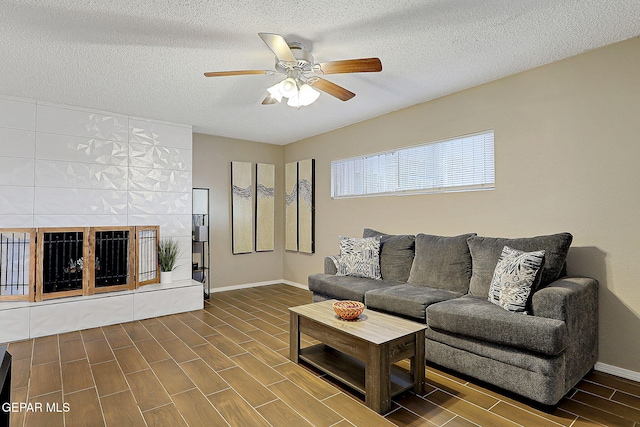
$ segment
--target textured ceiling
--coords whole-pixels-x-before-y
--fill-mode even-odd
[[[621,40],[640,35],[640,0],[379,0],[248,1],[170,0],[5,0],[0,3],[0,93],[175,122],[191,124],[196,132],[278,144],[284,144],[358,122]],[[203,72],[250,69],[274,69],[274,56],[256,33],[260,32],[277,33],[310,49],[317,62],[377,56],[383,61],[383,72],[326,76],[358,95],[346,103],[323,93],[316,103],[298,110],[282,104],[261,106],[267,88],[282,78],[258,75],[205,78]]]

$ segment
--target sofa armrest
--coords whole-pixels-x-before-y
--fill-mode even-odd
[[[534,293],[532,300],[532,307],[533,315],[536,316],[555,319],[567,322],[574,316],[580,319],[583,327],[588,325],[582,323],[591,319],[595,319],[596,323],[588,326],[597,328],[598,298],[598,283],[595,279],[580,277],[564,277],[553,282],[544,288]]]
[[[336,275],[337,273],[337,269],[338,255],[329,255],[324,258],[324,272],[325,274]]]
[[[596,363],[598,356],[598,324],[599,320],[598,305],[598,283],[595,279],[578,277],[564,277],[533,294],[533,315],[562,320],[566,323],[568,335],[568,341],[565,353],[565,388],[569,388],[576,384]]]

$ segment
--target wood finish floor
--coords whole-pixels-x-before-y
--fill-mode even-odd
[[[517,399],[435,368],[427,367],[427,392],[419,396],[409,392],[395,398],[391,410],[383,417],[368,409],[350,393],[314,371],[291,363],[288,359],[289,307],[311,302],[311,292],[285,285],[273,285],[214,294],[203,310],[11,343],[8,348],[13,357],[12,384],[12,402],[42,403],[43,411],[12,413],[11,425],[16,427],[59,426],[264,426],[444,426],[588,426],[599,425],[640,427],[640,384],[599,372],[591,373],[550,413],[536,409]],[[46,402],[58,405],[59,412],[46,412]],[[69,405],[65,413],[63,402]]]

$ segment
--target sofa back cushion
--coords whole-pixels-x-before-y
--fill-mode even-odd
[[[380,237],[380,267],[382,279],[403,282],[407,282],[410,272],[414,257],[415,247],[415,236],[411,235],[388,235],[369,228],[365,228],[363,234],[363,238]]]
[[[420,234],[416,236],[415,255],[408,282],[412,284],[447,290],[464,294],[468,292],[471,275],[471,257],[467,243],[467,239],[475,235],[475,233],[449,237]]]
[[[515,239],[476,236],[468,238],[468,244],[472,259],[472,273],[469,290],[471,295],[487,298],[493,274],[504,246],[508,246],[512,248],[526,252],[545,250],[545,262],[541,274],[540,284],[536,289],[532,289],[532,293],[559,278],[562,273],[568,250],[572,241],[572,235],[568,233],[559,233],[557,234]]]

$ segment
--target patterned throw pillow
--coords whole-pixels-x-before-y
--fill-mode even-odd
[[[380,237],[364,238],[353,238],[340,236],[340,255],[338,260],[337,271],[337,276],[353,276],[381,280],[379,259],[380,247]]]
[[[525,252],[504,246],[494,272],[489,291],[489,301],[502,307],[507,310],[514,312],[520,312],[526,314],[526,310],[529,297],[532,287],[536,281],[540,279],[539,274],[544,264],[545,251]]]

